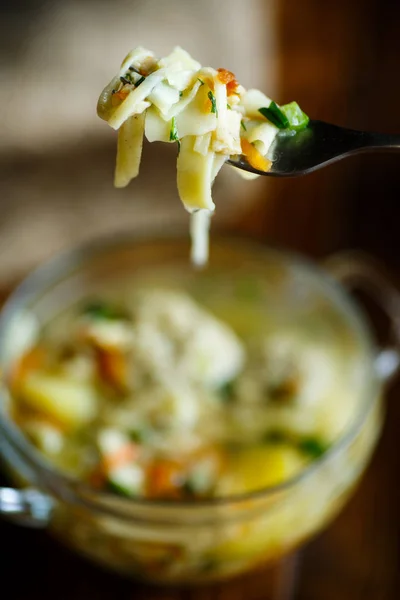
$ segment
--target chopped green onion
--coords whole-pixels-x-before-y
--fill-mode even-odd
[[[169,136],[170,141],[179,141],[178,130],[177,132],[176,122],[176,118],[172,116],[170,132],[170,138]]]
[[[311,437],[306,437],[301,440],[298,445],[299,449],[306,454],[313,458],[318,458],[324,454],[328,449],[327,445],[317,438]]]
[[[243,131],[247,131],[247,128],[244,122],[242,120],[241,122],[241,127],[245,130]]]
[[[200,82],[201,86],[205,85],[204,84],[204,81],[199,78],[196,79]]]
[[[290,124],[288,119],[286,115],[282,111],[278,105],[272,100],[268,108],[264,107],[260,108],[259,112],[271,122],[279,128],[282,129],[288,128]]]
[[[176,125],[176,119],[174,116],[171,121],[170,136],[170,141],[177,141],[178,145],[178,154],[180,151],[180,147],[181,145]]]
[[[216,104],[216,100],[214,95],[212,91],[210,90],[208,93],[208,98],[210,99],[211,103],[211,113],[216,113],[214,114],[218,115],[217,110]]]
[[[303,129],[307,126],[309,122],[309,118],[301,109],[297,102],[292,102],[281,107],[281,111],[285,114],[289,122],[289,128],[292,130],[299,131]]]
[[[182,97],[183,95],[183,91],[180,91],[179,93],[179,97]]]
[[[231,106],[228,104],[227,103],[227,108],[228,110],[232,110]]]

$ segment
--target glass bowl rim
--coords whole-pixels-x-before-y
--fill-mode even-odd
[[[205,509],[233,506],[251,501],[262,500],[290,490],[307,479],[333,457],[350,445],[362,429],[373,407],[379,400],[380,383],[374,368],[365,368],[366,376],[360,393],[365,399],[360,402],[360,408],[351,424],[322,456],[313,461],[298,474],[279,484],[262,488],[249,492],[227,496],[190,501],[137,498],[118,498],[119,510],[102,505],[101,500],[116,499],[110,493],[98,491],[76,478],[65,474],[49,465],[36,448],[27,439],[20,428],[0,409],[0,432],[11,447],[17,450],[18,454],[34,471],[41,485],[56,498],[99,512],[121,517],[120,507],[128,508],[165,509],[176,515],[183,508],[193,512]],[[7,328],[9,321],[30,298],[39,292],[46,292],[49,286],[67,276],[71,268],[84,269],[85,263],[102,254],[128,246],[165,242],[183,242],[188,235],[179,230],[172,233],[158,228],[153,232],[142,232],[120,231],[111,235],[103,236],[58,253],[35,268],[15,287],[0,310],[0,365],[2,361],[2,333]],[[238,242],[261,257],[274,254],[305,271],[320,282],[329,294],[343,310],[353,325],[361,334],[365,355],[371,367],[374,363],[376,350],[365,319],[344,288],[313,262],[297,253],[255,240],[244,234],[219,232],[212,236],[210,246],[220,242],[237,247]],[[82,497],[81,493],[95,495],[95,499]],[[7,385],[2,382],[1,386],[7,390]]]

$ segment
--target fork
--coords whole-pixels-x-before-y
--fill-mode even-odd
[[[270,171],[261,171],[254,168],[247,162],[243,156],[230,158],[227,162],[231,165],[254,174],[277,177],[292,177],[307,174],[348,156],[360,153],[381,150],[400,150],[400,135],[365,132],[344,128],[317,120],[310,120],[306,128],[292,136],[279,134],[275,139],[267,155],[273,161]]]

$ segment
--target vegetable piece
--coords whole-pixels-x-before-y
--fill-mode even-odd
[[[110,474],[107,480],[107,485],[110,490],[111,491],[118,495],[126,497],[132,497],[142,493],[145,478],[143,470],[139,465],[133,464],[126,464],[114,469]]]
[[[39,449],[49,455],[56,455],[62,450],[64,442],[63,432],[53,424],[45,420],[35,419],[31,419],[23,423],[24,429],[28,436]]]
[[[291,446],[286,444],[281,444],[276,446],[260,445],[233,451],[228,461],[225,472],[220,476],[217,486],[217,495],[225,495],[245,493],[280,484],[299,473],[306,463],[301,453]]]
[[[210,108],[209,109],[211,113],[215,113],[218,117],[217,107],[216,104],[216,100],[214,95],[212,91],[210,90],[208,93],[208,97],[210,102],[209,104]]]
[[[315,459],[320,457],[328,450],[328,446],[321,440],[315,437],[306,437],[301,440],[298,445],[299,449],[305,454]]]
[[[134,428],[131,428],[129,432],[129,436],[131,440],[137,444],[142,444],[148,440],[151,436],[152,433],[150,428],[144,425],[141,425]]]
[[[218,73],[217,77],[220,82],[226,85],[227,84],[233,81],[237,81],[235,75],[231,72],[227,70],[222,68],[218,68],[217,71]]]
[[[279,430],[272,430],[268,432],[264,435],[263,441],[267,444],[280,444],[287,443],[288,441],[288,436],[283,432]]]
[[[116,165],[114,180],[115,187],[119,188],[126,187],[132,179],[138,175],[141,158],[143,141],[145,118],[145,114],[139,114],[128,117],[119,129],[118,134],[118,139]]]
[[[108,428],[100,431],[98,437],[98,444],[100,452],[102,456],[101,464],[103,472],[108,473],[117,469],[122,466],[133,462],[139,455],[139,447],[129,439],[130,438],[118,430]]]
[[[42,346],[34,346],[24,354],[20,358],[14,365],[11,373],[10,382],[11,387],[14,391],[18,391],[18,389],[25,379],[32,371],[36,371],[44,367],[47,361],[47,354],[45,350]]]
[[[96,414],[97,404],[97,398],[92,387],[87,383],[69,380],[62,377],[41,372],[32,372],[21,383],[20,392],[24,402],[32,408],[54,419],[62,425],[73,428],[84,425],[90,422]]]
[[[178,149],[180,149],[180,141],[176,125],[176,119],[174,116],[171,121],[170,135],[169,137],[170,141],[177,141],[178,143]]]
[[[108,384],[120,392],[126,392],[128,380],[127,363],[125,355],[117,349],[105,348],[99,348],[97,351],[97,357],[99,373],[100,377]]]
[[[301,109],[297,102],[291,102],[281,107],[281,110],[285,115],[289,122],[289,128],[292,130],[299,131],[303,129],[307,126],[309,122],[309,118]]]
[[[113,306],[105,302],[99,301],[94,301],[84,306],[82,313],[94,319],[117,320],[122,319],[126,317],[126,313],[120,309]]]
[[[151,498],[179,498],[182,494],[182,486],[184,485],[185,477],[183,466],[175,461],[164,459],[156,459],[149,468],[147,475],[147,495]]]
[[[242,138],[241,143],[242,153],[246,158],[249,164],[254,168],[258,170],[266,172],[270,170],[272,165],[271,161],[263,156],[247,139]]]
[[[229,402],[233,400],[235,393],[235,382],[236,381],[232,380],[231,381],[227,381],[219,390],[219,396],[221,400],[225,402]]]
[[[284,112],[280,108],[274,101],[271,101],[269,107],[265,107],[259,108],[259,112],[278,128],[281,129],[289,128],[290,123]]]

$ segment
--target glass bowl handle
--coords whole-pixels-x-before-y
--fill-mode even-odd
[[[53,502],[50,497],[36,489],[32,488],[18,490],[13,488],[4,487],[0,489],[0,515],[5,518],[18,524],[36,528],[45,527],[49,522],[53,506]]]
[[[328,272],[347,289],[354,291],[358,290],[366,293],[389,318],[391,329],[388,345],[380,349],[376,357],[375,366],[379,378],[386,383],[399,371],[400,365],[400,290],[392,280],[381,263],[367,255],[360,252],[351,251],[334,255],[324,261],[323,265]]]

